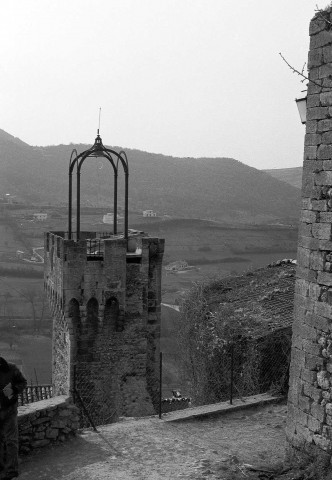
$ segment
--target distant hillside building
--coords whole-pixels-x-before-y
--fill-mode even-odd
[[[113,224],[113,213],[107,213],[107,214],[103,216],[103,223],[109,224]]]
[[[152,210],[144,210],[143,213],[143,217],[155,217],[158,215]]]
[[[33,219],[37,221],[43,221],[47,220],[47,213],[34,213],[33,215]]]
[[[108,224],[109,224],[113,225],[114,221],[114,214],[112,213],[108,213],[103,216],[103,223]],[[117,221],[119,222],[123,221],[123,217],[119,215],[117,215]]]
[[[8,193],[5,195],[5,199],[8,204],[13,204],[14,198],[15,196]]]
[[[165,269],[168,271],[176,271],[183,270],[188,268],[188,263],[184,260],[180,260],[173,262],[166,266]]]

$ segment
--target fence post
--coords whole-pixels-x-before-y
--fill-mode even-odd
[[[231,369],[230,386],[230,403],[232,406],[233,402],[233,382],[234,364],[234,343],[232,340],[231,347]]]
[[[80,395],[76,389],[75,387],[74,391],[77,397],[80,402],[84,412],[88,419],[95,432],[99,432],[98,431],[87,409],[86,408],[84,403]]]
[[[36,370],[34,367],[35,378],[36,380],[36,387],[35,392],[37,399],[38,402],[40,400],[39,395],[38,380]]]
[[[72,391],[73,403],[76,404],[76,364],[74,364],[73,369],[73,386]]]
[[[162,417],[162,352],[160,352],[160,361],[159,378],[159,419],[163,418]]]

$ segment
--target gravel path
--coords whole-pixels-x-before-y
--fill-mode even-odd
[[[140,419],[128,419],[115,424],[99,427],[99,433],[87,430],[63,445],[42,449],[36,454],[24,457],[21,464],[21,480],[123,480],[139,479],[149,480],[181,478],[182,479],[218,479],[257,478],[258,475],[244,469],[243,464],[265,465],[273,463],[282,462],[284,453],[284,433],[286,406],[281,404],[248,410],[239,411],[218,417],[175,423],[161,421],[155,417]]]

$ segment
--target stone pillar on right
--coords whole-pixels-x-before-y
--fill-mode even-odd
[[[327,460],[331,459],[332,451],[332,243],[331,239],[332,225],[332,18],[331,7],[313,17],[310,26],[310,46],[308,63],[309,77],[307,104],[307,117],[304,153],[301,214],[299,223],[297,281],[296,279],[294,318],[288,404],[287,438],[288,456],[314,456],[323,454]]]

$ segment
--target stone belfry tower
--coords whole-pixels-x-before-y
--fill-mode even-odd
[[[128,230],[128,194],[129,166],[125,152],[117,152],[104,146],[98,131],[94,146],[79,154],[73,149],[69,167],[69,215],[67,232],[46,232],[45,237],[45,287],[53,315],[53,357],[52,377],[56,395],[73,393],[75,388],[96,424],[109,423],[116,420],[119,415],[132,416],[154,414],[158,393],[157,373],[159,368],[160,311],[161,295],[161,274],[164,240],[147,236],[142,232]],[[80,173],[84,160],[95,161],[96,157],[103,157],[108,160],[113,181],[113,204],[114,220],[112,234],[80,231]],[[125,180],[125,207],[124,232],[118,232],[117,223],[118,175],[123,172]],[[72,227],[72,176],[76,174],[76,231]]]

